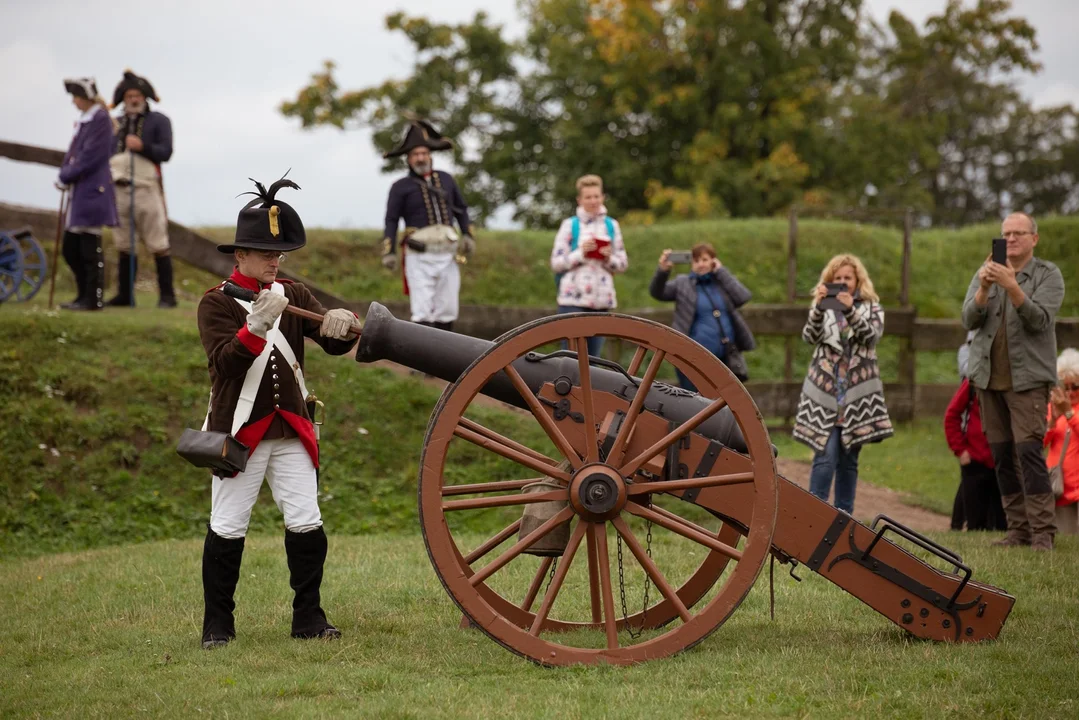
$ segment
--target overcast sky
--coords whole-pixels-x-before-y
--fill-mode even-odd
[[[380,173],[381,163],[366,131],[304,130],[276,110],[282,100],[292,98],[326,58],[338,62],[337,78],[342,88],[357,89],[409,74],[413,59],[404,37],[385,30],[383,17],[399,9],[443,22],[467,21],[479,8],[517,34],[522,28],[514,0],[263,0],[254,2],[227,0],[0,0],[0,139],[66,149],[77,113],[62,86],[63,77],[92,75],[108,101],[126,66],[150,80],[162,101],[155,107],[172,118],[176,153],[163,168],[170,216],[187,225],[232,224],[243,201],[234,196],[249,189],[248,176],[270,182],[287,169],[304,190],[289,197],[309,227],[379,227],[382,223],[386,193],[395,176]],[[1079,50],[1074,36],[1079,26],[1079,3],[1075,0],[1021,0],[1014,4],[1037,29],[1043,73],[1022,80],[1021,90],[1039,106],[1067,102],[1079,105]],[[0,159],[0,200],[48,208],[58,203],[54,169]],[[945,0],[866,0],[872,14],[882,22],[894,6],[918,22],[944,7]]]

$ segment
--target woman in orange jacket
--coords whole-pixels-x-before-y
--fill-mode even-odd
[[[1049,427],[1043,442],[1048,450],[1047,465],[1051,470],[1063,462],[1063,494],[1056,499],[1056,521],[1058,534],[1079,534],[1079,351],[1069,348],[1060,353],[1057,363],[1059,385],[1053,388],[1050,395]],[[1065,450],[1066,437],[1068,441]]]

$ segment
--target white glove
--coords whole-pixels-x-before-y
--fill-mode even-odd
[[[287,297],[273,293],[269,289],[264,289],[258,295],[247,318],[247,327],[251,333],[266,340],[268,331],[289,304]]]
[[[356,319],[354,314],[349,310],[342,308],[330,309],[324,316],[320,329],[320,335],[326,337],[339,340],[343,340],[347,339],[350,331]]]
[[[383,267],[391,271],[396,270],[398,262],[396,253],[388,253],[381,256],[381,263]]]

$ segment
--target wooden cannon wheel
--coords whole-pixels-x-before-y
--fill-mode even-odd
[[[45,282],[47,265],[43,249],[27,228],[22,230],[0,232],[0,303],[12,297],[17,301],[23,302],[32,299]]]
[[[670,655],[699,643],[731,615],[751,589],[769,553],[777,508],[777,475],[767,431],[751,397],[733,374],[708,351],[671,328],[643,319],[617,315],[585,314],[545,318],[505,334],[445,390],[429,422],[421,463],[419,490],[421,526],[429,555],[443,586],[471,622],[505,648],[542,664],[559,665],[600,663],[628,664]],[[752,483],[752,517],[741,548],[735,547],[739,533],[726,526],[718,533],[651,502],[653,494],[662,492],[638,472],[645,464],[722,408],[729,408],[746,441],[752,472],[687,480],[702,488],[738,483]],[[575,350],[579,380],[572,393],[581,399],[583,442],[571,443],[552,417],[552,412],[526,385],[513,365],[520,357],[564,340]],[[619,339],[637,346],[627,371],[634,377],[649,358],[634,402],[622,402],[626,417],[614,441],[604,452],[596,431],[603,419],[595,408],[611,406],[612,394],[593,391],[585,338],[596,335]],[[643,401],[665,361],[682,371],[711,402],[691,420],[662,437],[647,438],[647,449],[630,458],[630,442],[642,443],[634,434]],[[547,455],[480,425],[465,414],[483,386],[502,371],[513,382],[557,452]],[[527,494],[518,491],[539,478],[462,484],[447,481],[447,459],[452,443],[471,443],[561,484],[557,491]],[[660,600],[646,612],[650,620],[638,637],[629,632],[638,616],[620,619],[615,609],[608,534],[623,540],[637,569],[656,586]],[[555,500],[566,505],[539,528],[483,562],[518,532],[519,520],[477,545],[467,530],[469,513]],[[631,525],[643,519],[706,555],[704,562],[681,584],[669,582],[661,562],[651,559]],[[524,568],[524,550],[566,521],[573,527],[569,542],[555,569],[542,560],[538,569]],[[587,564],[587,582],[566,582],[572,568]],[[603,502],[588,504],[592,489]],[[539,609],[531,612],[546,580]],[[734,560],[733,569],[724,573],[728,560]],[[557,600],[560,616],[551,616]],[[569,470],[557,467],[567,460]]]

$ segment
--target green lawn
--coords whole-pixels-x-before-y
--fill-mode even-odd
[[[434,575],[417,533],[347,537],[332,528],[323,604],[346,636],[336,643],[293,641],[287,637],[290,599],[280,536],[261,534],[249,541],[237,601],[238,641],[223,650],[205,653],[198,648],[201,608],[198,541],[169,541],[0,562],[0,716],[311,717],[431,718],[436,717],[827,717],[1072,718],[1077,714],[1074,684],[1079,633],[1079,600],[1073,582],[1079,571],[1079,542],[1066,537],[1050,555],[989,549],[984,536],[936,535],[962,553],[982,580],[1004,588],[1019,599],[998,641],[958,646],[914,640],[850,596],[806,570],[799,585],[780,570],[776,575],[776,620],[768,620],[768,589],[764,577],[732,618],[699,646],[678,656],[630,668],[606,667],[543,669],[509,653],[477,631],[458,630],[459,614]]]

